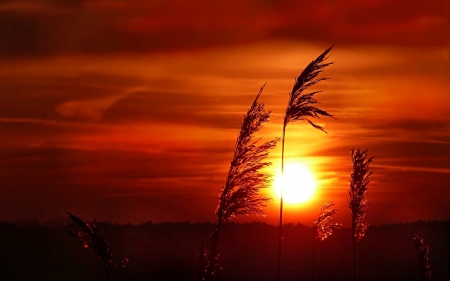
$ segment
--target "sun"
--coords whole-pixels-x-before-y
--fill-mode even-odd
[[[314,176],[310,170],[304,165],[299,163],[292,163],[290,164],[286,164],[284,168],[284,178],[281,174],[281,171],[275,176],[274,181],[273,188],[277,198],[280,198],[281,190],[283,190],[283,201],[287,203],[293,204],[297,204],[305,202],[312,198],[315,192],[316,184]]]

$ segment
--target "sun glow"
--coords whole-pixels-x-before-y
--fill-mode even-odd
[[[287,203],[293,204],[297,204],[302,203],[311,199],[314,194],[316,186],[315,178],[310,170],[305,166],[296,162],[291,164],[286,164],[284,168],[284,178],[282,175],[280,170],[275,176],[274,181],[273,188],[277,198],[280,198],[281,192],[283,190],[283,201]]]

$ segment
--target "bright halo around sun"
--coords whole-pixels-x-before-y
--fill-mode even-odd
[[[293,204],[297,204],[302,203],[311,199],[314,193],[316,187],[316,183],[313,175],[311,171],[305,166],[301,164],[295,163],[290,164],[286,164],[284,168],[284,178],[281,174],[281,170],[274,178],[274,183],[273,187],[277,197],[280,198],[281,191],[283,188],[283,202]]]

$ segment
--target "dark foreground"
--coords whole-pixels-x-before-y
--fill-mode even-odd
[[[84,249],[82,243],[65,232],[78,230],[75,224],[58,223],[51,226],[41,226],[31,223],[0,223],[0,280],[107,280],[103,265],[91,249]],[[194,280],[195,273],[202,236],[208,236],[214,226],[209,224],[171,223],[155,224],[148,223],[140,225],[127,225],[101,224],[115,259],[114,263],[120,263],[122,258],[129,257],[130,263],[124,269],[111,269],[111,280]],[[421,222],[370,227],[366,236],[358,245],[357,253],[358,263],[358,280],[419,280],[419,271],[413,239],[413,229],[419,230],[430,245],[430,263],[439,267],[438,280],[447,280],[449,259],[449,221],[442,222]],[[237,224],[231,223],[224,226],[220,237],[222,266],[221,280],[246,281],[255,281],[276,280],[277,235],[277,227],[259,223]],[[351,242],[349,229],[340,229],[328,239],[317,244],[315,264],[316,271],[315,280],[352,280]],[[286,225],[283,246],[282,281],[299,280],[312,280],[312,228],[299,225]]]

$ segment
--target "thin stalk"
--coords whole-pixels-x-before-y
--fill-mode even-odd
[[[367,150],[363,151],[352,149],[351,152],[351,156],[353,164],[353,170],[350,176],[350,184],[348,204],[351,210],[352,226],[353,261],[353,280],[356,281],[356,245],[365,235],[368,228],[368,224],[365,217],[367,212],[370,201],[365,198],[372,172],[369,171],[369,167],[374,157],[367,158]]]
[[[355,234],[355,225],[356,224],[352,223],[352,255],[353,261],[352,259],[353,269],[353,281],[356,281],[356,240],[353,234],[354,232]],[[352,214],[352,222],[355,221],[355,216],[356,215]]]
[[[263,208],[270,198],[258,195],[259,189],[268,187],[270,180],[270,175],[262,170],[272,164],[265,161],[270,149],[274,148],[279,138],[262,143],[257,142],[261,139],[254,140],[255,133],[262,128],[263,124],[269,120],[271,111],[266,111],[264,103],[258,102],[258,98],[261,96],[264,86],[262,86],[255,99],[247,112],[244,116],[244,120],[239,131],[233,156],[225,183],[219,194],[219,204],[216,210],[216,214],[218,221],[217,227],[210,237],[210,247],[208,251],[205,271],[198,278],[205,280],[217,280],[217,274],[220,269],[218,262],[219,235],[221,227],[225,222],[239,215],[249,215],[264,216]],[[199,261],[204,261],[202,257]]]
[[[279,226],[278,247],[278,253],[277,280],[280,281],[281,267],[281,253],[282,233],[282,224],[283,204],[283,193],[284,181],[282,181],[281,189],[280,194],[280,209]],[[286,122],[286,118],[285,118],[283,126],[282,141],[282,164],[281,162],[282,179],[284,176],[284,154],[285,138]]]
[[[419,280],[424,281],[428,281],[437,280],[435,273],[436,275],[435,269],[429,262],[429,253],[430,249],[427,242],[424,239],[418,231],[417,233],[414,229],[414,240],[416,248],[416,252],[418,263],[419,261],[420,269],[419,271],[420,275]]]
[[[353,236],[353,281],[356,281],[356,240]]]
[[[316,280],[315,279],[315,242],[316,238],[314,233],[312,247],[312,281]]]
[[[323,241],[333,234],[334,231],[342,225],[338,223],[334,223],[333,215],[338,211],[335,209],[330,209],[330,207],[334,206],[334,202],[330,202],[324,204],[321,209],[320,214],[318,218],[314,223],[315,225],[313,245],[313,281],[314,279],[314,274],[315,242],[316,240]]]
[[[316,91],[305,93],[304,91],[326,79],[327,78],[318,78],[318,76],[324,68],[333,63],[323,63],[328,58],[327,56],[331,49],[330,47],[314,60],[306,66],[306,67],[302,72],[295,80],[294,85],[289,95],[289,99],[284,117],[283,125],[282,146],[282,178],[284,175],[284,145],[286,128],[289,123],[301,120],[308,122],[311,126],[324,132],[326,132],[322,126],[316,124],[309,119],[313,118],[320,118],[320,116],[333,117],[332,115],[327,112],[320,109],[315,106],[318,102],[314,96],[321,91]],[[277,281],[281,281],[281,254],[282,232],[283,195],[284,182],[281,187],[280,202],[280,219],[279,226],[278,249]]]

